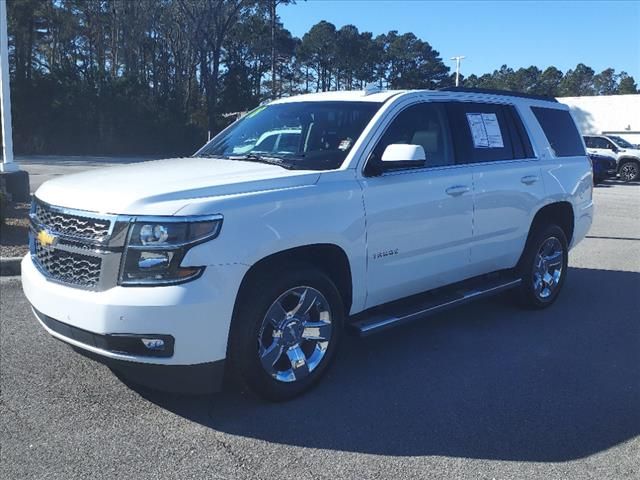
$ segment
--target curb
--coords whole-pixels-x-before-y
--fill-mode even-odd
[[[0,276],[17,276],[21,274],[21,265],[22,257],[0,257]]]

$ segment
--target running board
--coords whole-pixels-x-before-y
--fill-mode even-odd
[[[458,284],[432,292],[422,294],[403,300],[383,305],[358,314],[353,317],[349,326],[358,335],[362,337],[383,331],[387,329],[413,321],[480,298],[491,296],[516,287],[522,283],[520,278],[506,278],[502,277],[486,279],[486,277],[481,280],[476,279]]]

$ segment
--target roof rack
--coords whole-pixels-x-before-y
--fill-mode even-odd
[[[553,102],[558,103],[557,99],[550,97],[539,95],[529,94],[520,92],[503,90],[495,89],[473,88],[457,87],[448,87],[444,88],[441,88],[440,91],[460,92],[469,93],[478,93],[525,98],[535,99],[540,100]]]

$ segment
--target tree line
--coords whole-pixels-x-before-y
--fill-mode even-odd
[[[299,39],[291,34],[277,16],[278,7],[294,1],[290,0],[8,0],[9,49],[15,149],[20,153],[97,154],[188,154],[235,118],[237,114],[270,99],[302,93],[343,89],[360,89],[372,82],[389,89],[453,87],[455,77],[436,49],[415,34],[393,31],[375,36],[350,24],[339,28],[325,20],[318,23]],[[462,86],[512,90],[551,96],[562,96],[637,93],[635,80],[624,72],[617,73],[611,68],[599,73],[584,64],[564,73],[552,66],[543,71],[534,66],[514,70],[506,66],[487,75],[462,77]]]

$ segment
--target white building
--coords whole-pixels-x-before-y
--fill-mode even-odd
[[[573,97],[561,97],[556,100],[568,105],[575,120],[582,134],[610,134],[617,135],[634,144],[640,144],[640,94],[632,94],[628,95],[595,96]]]

